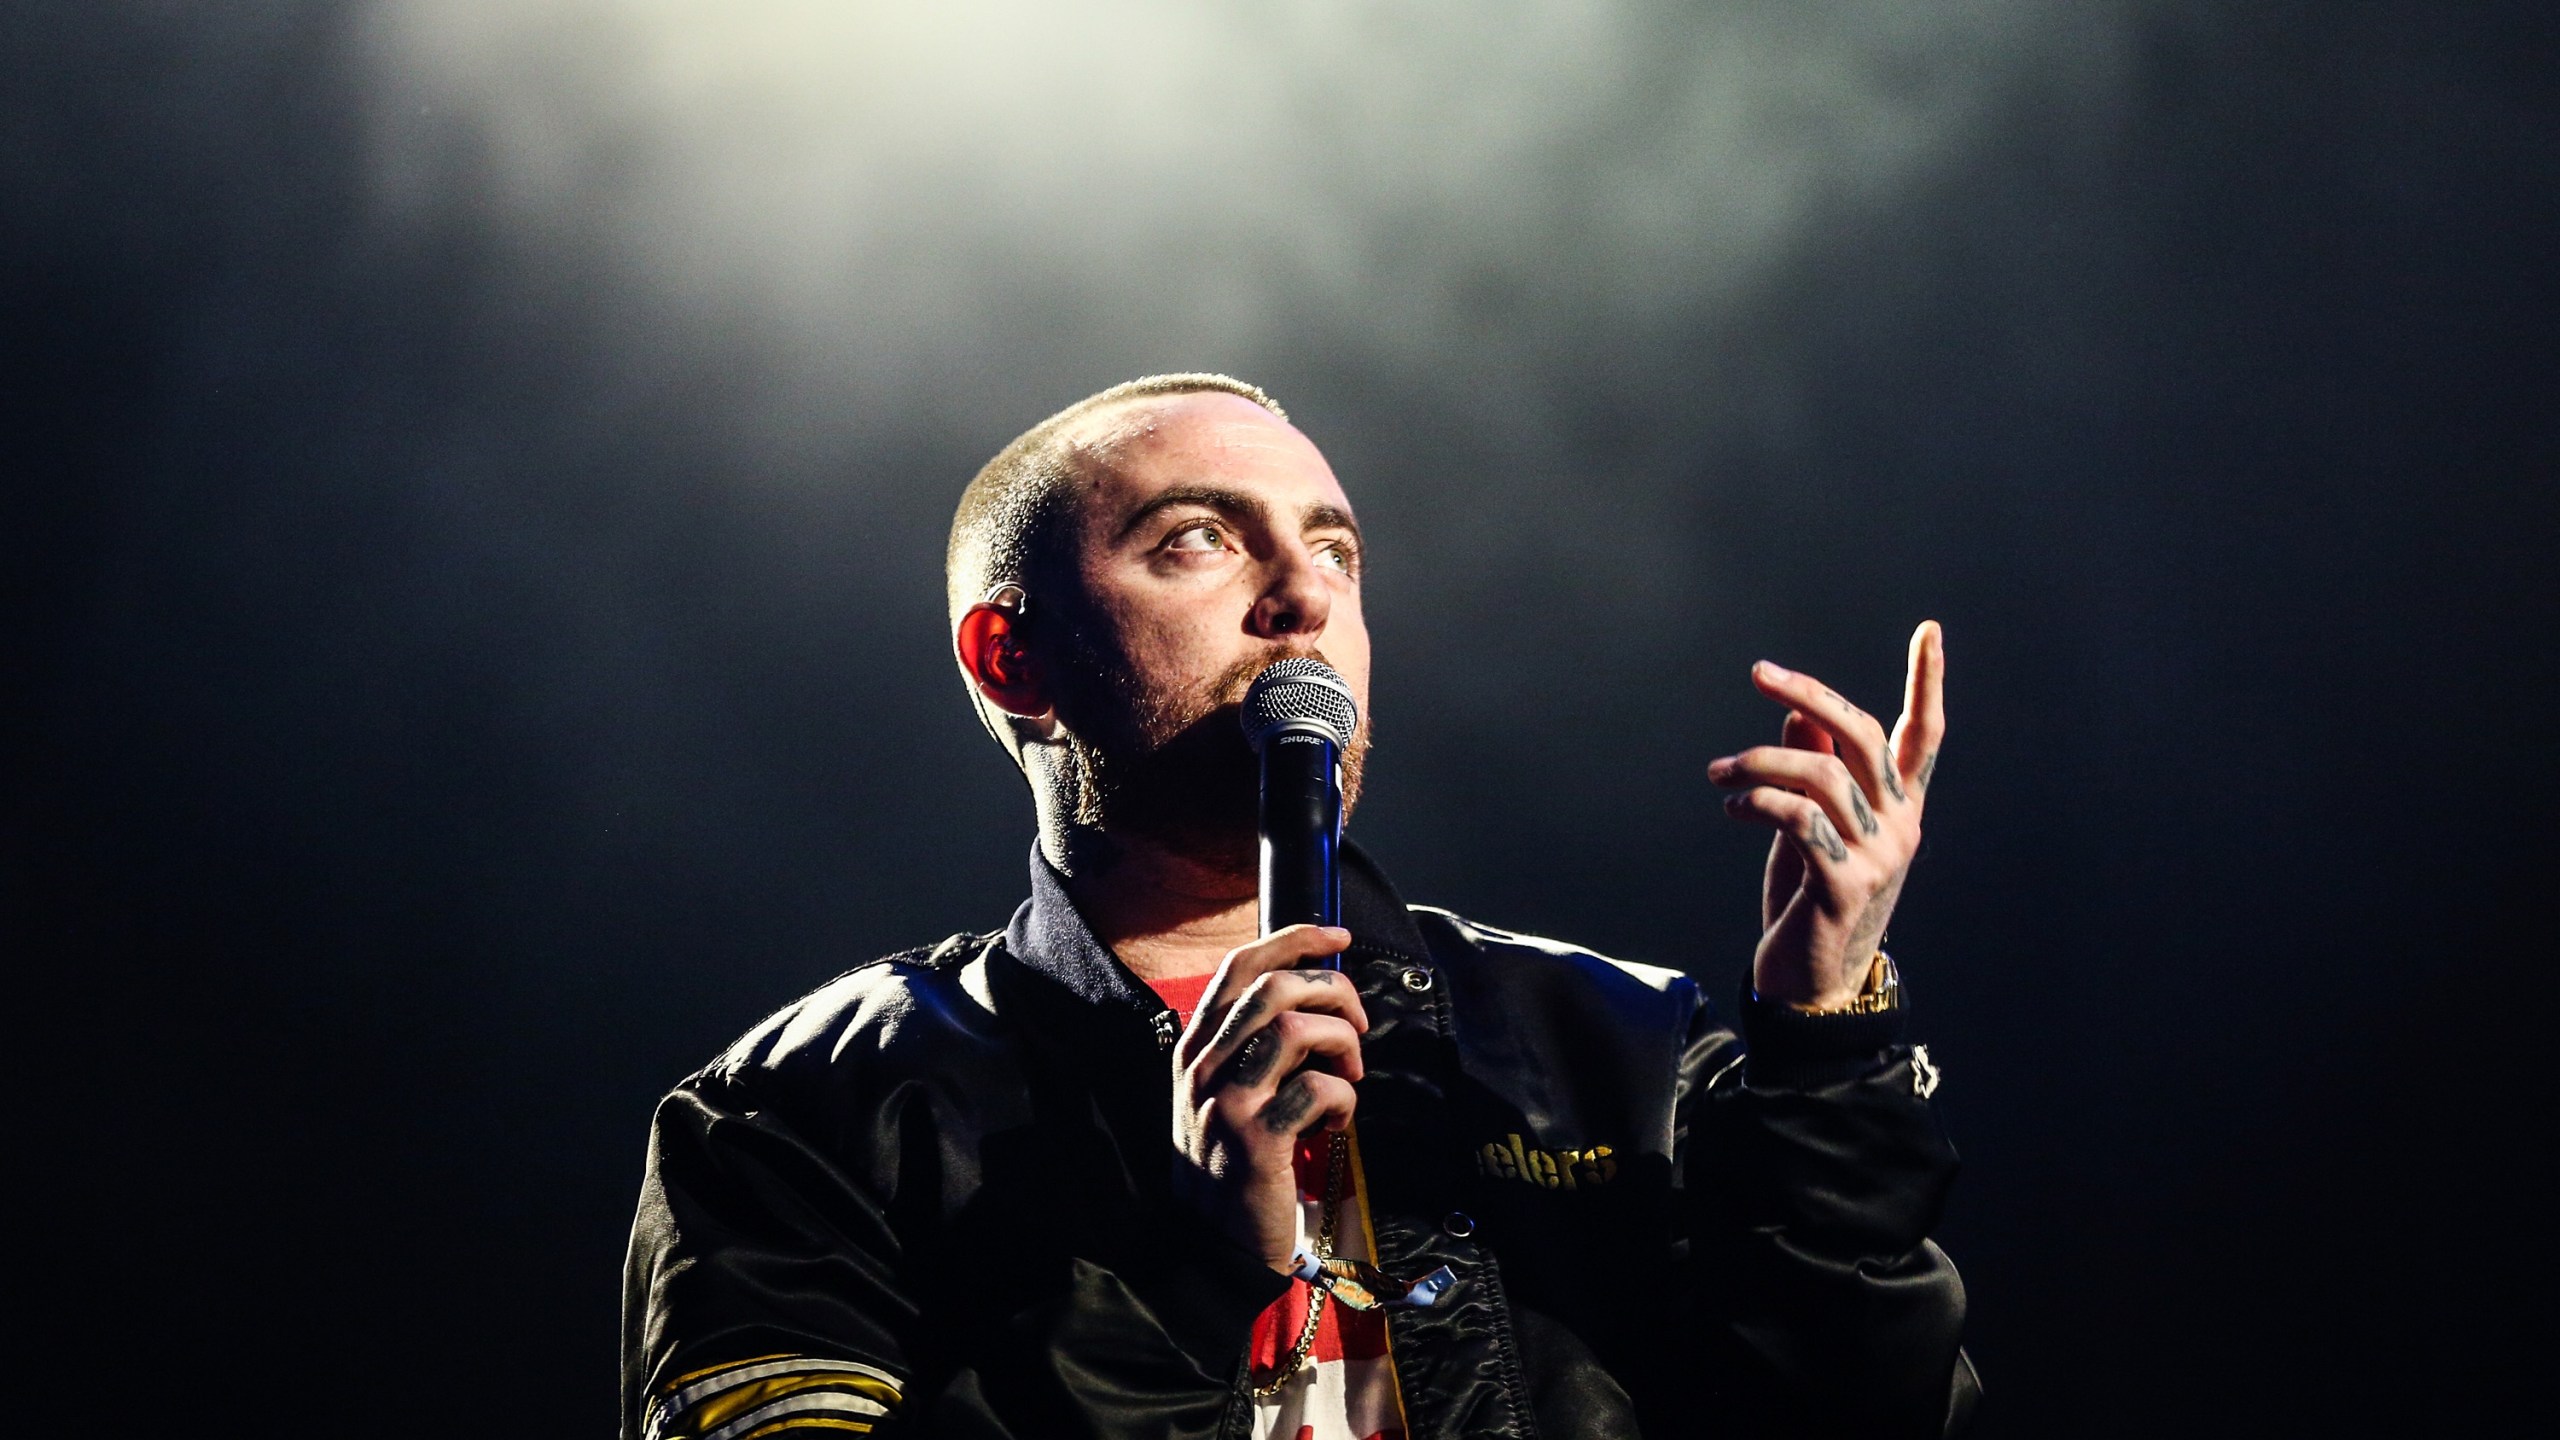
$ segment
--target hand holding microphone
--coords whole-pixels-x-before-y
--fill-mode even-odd
[[[1194,1206],[1274,1270],[1290,1273],[1301,1245],[1293,1158],[1300,1136],[1314,1129],[1341,1131],[1352,1122],[1367,1017],[1338,960],[1352,937],[1340,927],[1338,852],[1342,823],[1338,762],[1358,724],[1358,708],[1342,678],[1319,659],[1293,657],[1273,663],[1249,687],[1240,714],[1247,737],[1261,757],[1260,910],[1263,938],[1227,955],[1176,1049],[1176,1142],[1189,1163],[1176,1168]]]

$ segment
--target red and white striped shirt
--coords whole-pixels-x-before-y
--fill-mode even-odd
[[[1254,1440],[1404,1440],[1405,1429],[1383,1311],[1355,1311],[1338,1303],[1325,1305],[1307,1364],[1272,1396],[1256,1401]],[[1289,1290],[1257,1317],[1250,1344],[1250,1366],[1255,1383],[1265,1383],[1293,1351],[1315,1291],[1304,1281],[1292,1280]],[[1295,1158],[1302,1244],[1320,1233],[1330,1145],[1327,1133],[1316,1130],[1300,1141]],[[1335,1234],[1334,1254],[1375,1262],[1355,1137]],[[1204,975],[1148,983],[1187,1027],[1212,977]]]

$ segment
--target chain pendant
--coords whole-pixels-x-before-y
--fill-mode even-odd
[[[1329,1138],[1326,1192],[1316,1244],[1316,1259],[1321,1262],[1333,1259],[1339,1213],[1348,1171],[1348,1135],[1337,1130]],[[1269,1382],[1251,1388],[1252,1397],[1257,1400],[1273,1397],[1307,1365],[1318,1332],[1321,1316],[1332,1293],[1325,1287],[1312,1285],[1306,1320],[1290,1352]]]

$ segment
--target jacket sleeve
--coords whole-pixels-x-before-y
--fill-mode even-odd
[[[657,1109],[625,1270],[622,1409],[625,1440],[742,1435],[769,1423],[795,1421],[812,1436],[828,1430],[870,1433],[903,1414],[914,1365],[906,1342],[915,1310],[899,1279],[900,1248],[883,1212],[831,1158],[736,1081],[715,1071],[676,1089]]]
[[[1938,1076],[1925,1051],[1903,1043],[1904,1012],[1810,1018],[1746,995],[1741,1004],[1746,1048],[1701,997],[1682,1061],[1683,1183],[1696,1302],[1717,1354],[1719,1427],[1759,1436],[1953,1436],[1967,1427],[1979,1387],[1960,1343],[1966,1296],[1949,1258],[1929,1239],[1959,1164],[1930,1101]]]
[[[1036,1276],[973,1274],[966,1265],[933,1265],[918,1253],[918,1176],[900,1176],[898,1159],[918,1155],[916,1133],[889,1118],[857,1159],[772,1094],[772,1075],[714,1071],[669,1095],[656,1114],[625,1274],[623,1429],[626,1440],[795,1440],[804,1435],[1215,1435],[1225,1415],[1256,1314],[1289,1283],[1252,1259],[1168,1216],[1122,1254],[1078,1254]]]

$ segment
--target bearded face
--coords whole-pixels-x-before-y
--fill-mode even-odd
[[[1046,854],[1064,869],[1075,857],[1077,838],[1120,838],[1247,881],[1255,874],[1258,770],[1235,715],[1249,684],[1277,658],[1321,657],[1366,708],[1370,653],[1360,585],[1365,560],[1358,524],[1331,469],[1310,441],[1264,403],[1216,388],[1140,396],[1074,417],[1053,440],[1062,456],[1037,544],[1024,551],[1031,608],[978,605],[963,613],[954,643],[984,702],[1012,719],[1011,741],[1036,791]],[[1342,756],[1346,814],[1358,795],[1369,737],[1360,733]],[[1006,657],[1016,652],[1039,662],[1017,670]],[[1104,843],[1092,852],[1103,861],[1117,848]]]
[[[1066,640],[1059,711],[1064,727],[1066,810],[1075,824],[1113,835],[1138,836],[1221,869],[1250,874],[1258,866],[1257,808],[1260,771],[1238,719],[1239,706],[1252,681],[1272,662],[1297,654],[1325,659],[1321,650],[1275,643],[1207,676],[1151,677],[1131,661],[1106,623],[1080,622]],[[1348,819],[1359,793],[1372,728],[1366,716],[1341,757],[1343,815]]]

